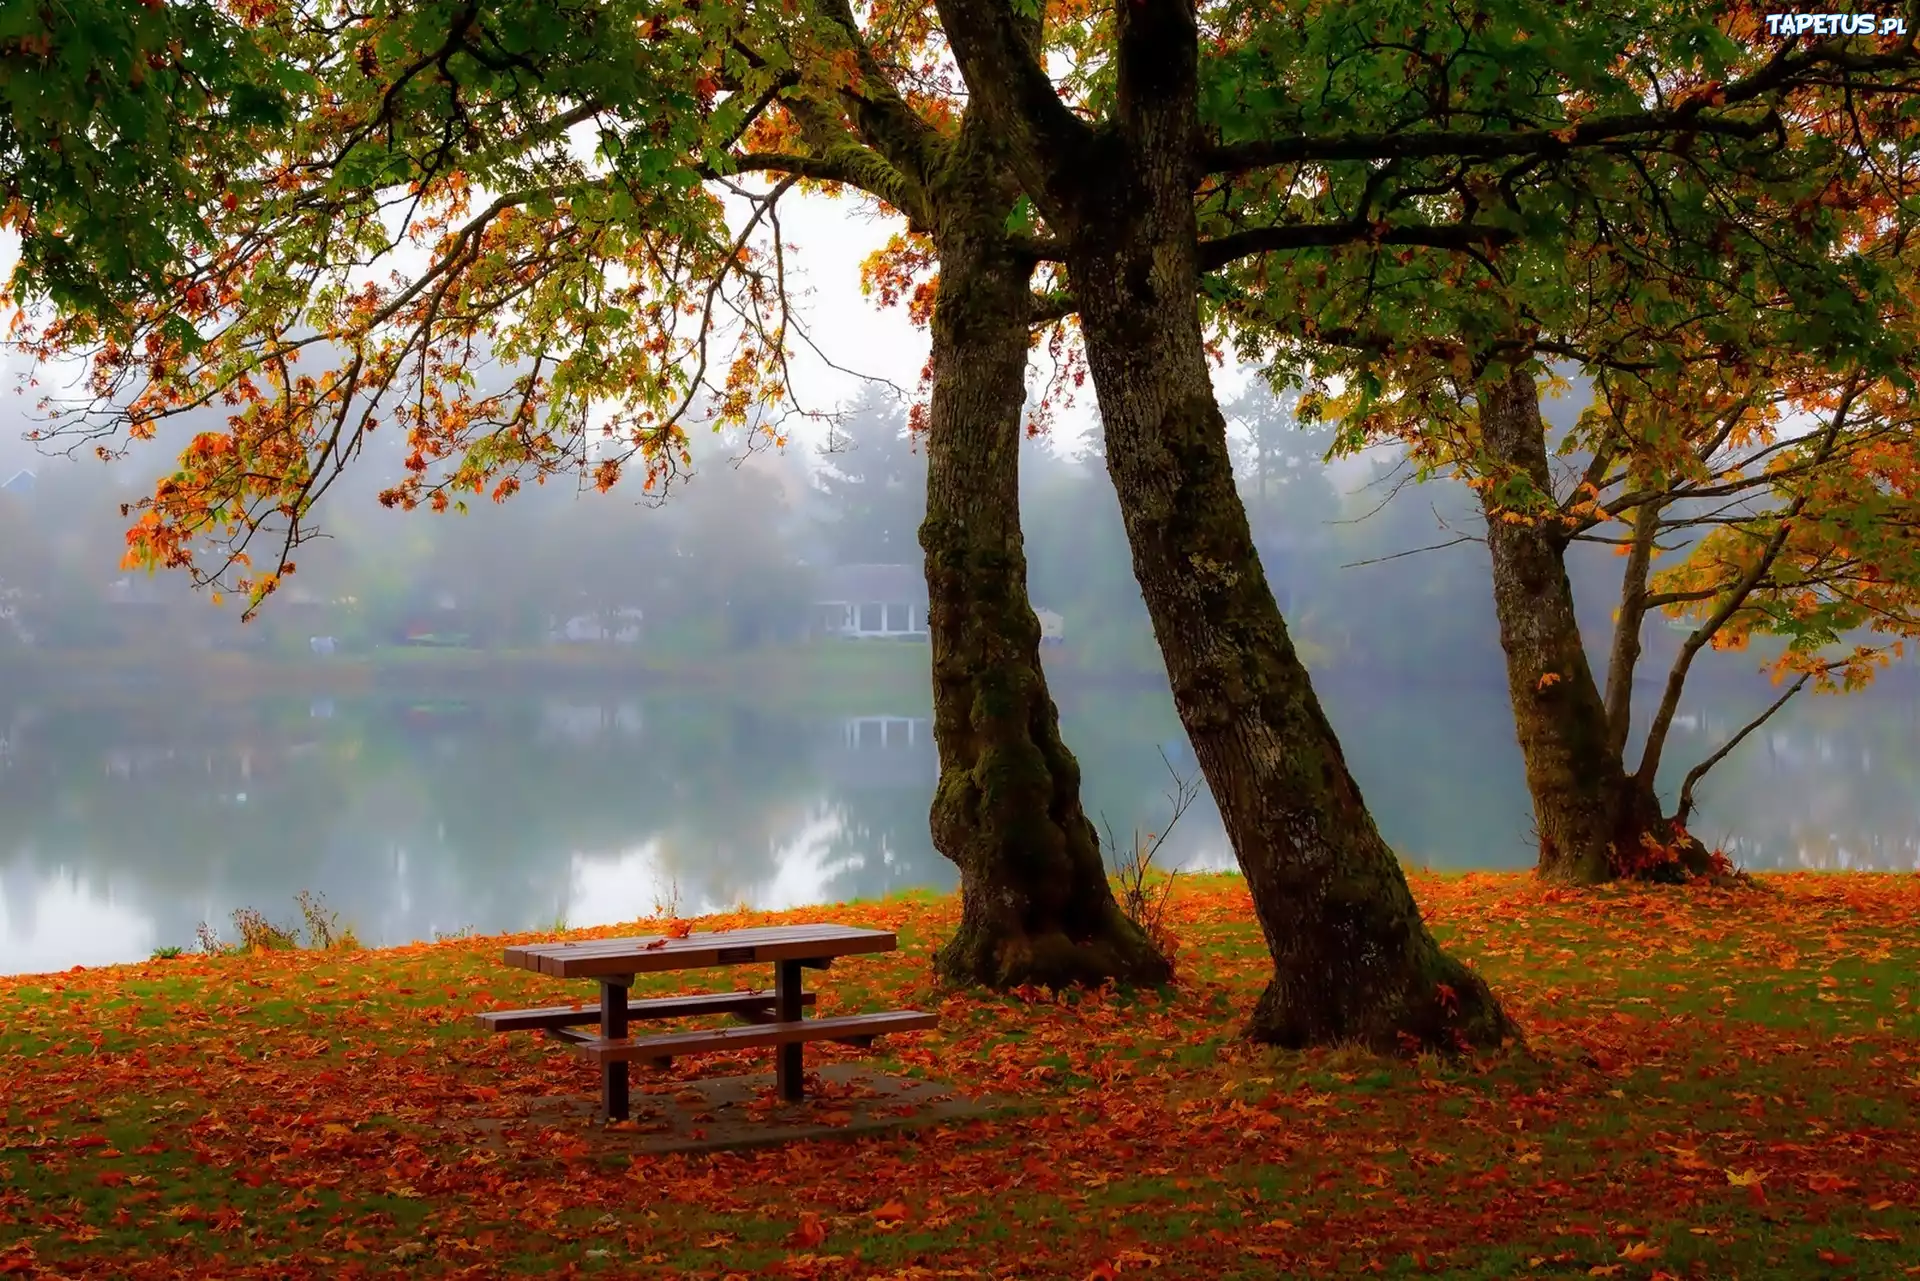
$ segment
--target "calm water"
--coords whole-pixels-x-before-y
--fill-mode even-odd
[[[926,706],[849,706],[841,716],[799,715],[722,702],[520,694],[458,700],[346,699],[222,703],[0,700],[0,973],[143,959],[159,946],[192,946],[199,921],[223,926],[240,905],[292,924],[299,890],[318,891],[367,944],[397,943],[470,929],[486,932],[623,922],[673,903],[684,916],[744,904],[768,909],[954,883],[954,870],[929,847],[925,818],[936,771]],[[1708,780],[1696,829],[1751,867],[1920,868],[1920,701],[1907,692],[1799,702],[1738,749]],[[1531,817],[1502,692],[1328,687],[1322,693],[1381,826],[1393,845],[1439,868],[1516,868],[1531,862]],[[1172,783],[1160,754],[1197,777],[1166,695],[1063,692],[1066,731],[1084,766],[1088,808],[1122,837],[1162,824]],[[1719,698],[1714,715],[1688,719],[1674,736],[1672,784],[1767,699],[1765,691]],[[1175,829],[1165,859],[1199,869],[1232,865],[1217,816],[1205,796]]]

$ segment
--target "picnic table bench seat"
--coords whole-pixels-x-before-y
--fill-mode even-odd
[[[640,1020],[722,1014],[746,1016],[763,1011],[771,1013],[776,999],[773,989],[626,1000],[627,1018]],[[558,1029],[601,1022],[601,1005],[595,1000],[566,1005],[514,1010],[481,1012],[474,1017],[483,1027],[496,1032]],[[801,997],[802,1006],[814,1006],[818,994],[806,991]]]
[[[813,1041],[832,1041],[864,1046],[883,1034],[929,1029],[938,1025],[937,1015],[917,1011],[903,1010],[671,1033],[641,1038],[605,1038],[575,1034],[565,1037],[580,1054],[598,1063],[667,1060],[680,1055],[771,1046]]]

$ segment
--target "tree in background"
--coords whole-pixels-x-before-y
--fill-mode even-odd
[[[245,137],[249,128],[285,122],[287,91],[302,81],[287,64],[267,55],[242,18],[221,5],[194,0],[134,5],[112,0],[65,0],[58,4],[13,3],[0,20],[0,228],[20,235],[20,254],[8,289],[17,303],[44,300],[71,311],[104,315],[127,302],[165,292],[195,243],[211,235],[203,213],[225,197],[217,173],[246,164]]]
[[[1325,301],[1310,319],[1268,317],[1288,333],[1286,366],[1320,389],[1336,375],[1347,385],[1337,401],[1316,393],[1311,411],[1340,415],[1347,448],[1390,439],[1408,444],[1423,473],[1460,476],[1479,498],[1513,716],[1535,807],[1542,876],[1588,883],[1633,873],[1668,877],[1715,867],[1707,848],[1684,830],[1697,782],[1725,752],[1702,761],[1680,785],[1676,812],[1665,812],[1655,784],[1682,689],[1699,653],[1768,632],[1786,642],[1775,676],[1796,679],[1763,720],[1802,687],[1857,688],[1887,655],[1885,646],[1838,647],[1845,632],[1870,627],[1893,639],[1914,633],[1914,514],[1902,466],[1919,460],[1907,397],[1914,381],[1912,209],[1920,189],[1903,158],[1912,150],[1899,78],[1912,76],[1912,41],[1878,56],[1811,51],[1895,80],[1855,85],[1858,101],[1836,98],[1819,82],[1775,94],[1770,71],[1742,83],[1764,102],[1701,148],[1610,153],[1510,196],[1511,222],[1561,227],[1563,240],[1499,245],[1476,257],[1407,248],[1388,261],[1351,256],[1297,266],[1291,282]],[[1611,543],[1624,559],[1616,614],[1597,663],[1589,654],[1566,558],[1580,542]],[[1698,620],[1673,657],[1643,746],[1628,758],[1645,620],[1662,610]],[[1538,360],[1574,359],[1600,392],[1593,407],[1556,442],[1542,414]],[[1688,549],[1683,567],[1656,576],[1654,558]],[[1243,279],[1250,296],[1272,297],[1272,275]]]
[[[919,559],[918,530],[925,516],[927,496],[927,456],[910,431],[906,409],[885,389],[870,386],[847,408],[844,420],[829,425],[827,441],[812,480],[824,513],[819,530],[830,564],[904,564]]]
[[[995,983],[1164,976],[1167,966],[1115,909],[1038,658],[1039,626],[1026,597],[1016,494],[1019,427],[1031,325],[1049,317],[1028,291],[1036,257],[991,135],[940,78],[940,46],[922,10],[873,10],[863,23],[839,0],[794,6],[662,7],[651,0],[559,5],[512,0],[356,11],[297,0],[252,8],[261,43],[298,71],[294,125],[246,132],[250,163],[195,173],[225,190],[200,253],[158,294],[127,310],[108,331],[67,316],[48,328],[41,354],[93,349],[105,419],[69,425],[144,435],[159,421],[229,397],[241,407],[224,430],[199,434],[144,507],[132,553],[150,563],[193,568],[210,541],[224,541],[233,580],[255,610],[296,567],[290,553],[313,531],[313,505],[383,419],[408,435],[407,473],[383,497],[398,506],[457,507],[469,493],[505,500],[531,475],[587,473],[604,489],[637,464],[650,490],[684,478],[689,409],[708,396],[720,422],[760,427],[778,445],[788,357],[802,321],[789,309],[777,202],[802,183],[861,190],[907,218],[907,258],[941,265],[933,305],[926,558],[943,783],[935,809],[936,840],[963,867],[969,913],[942,964],[954,978]],[[393,220],[434,254],[426,270],[393,284],[362,280],[357,267],[394,247]],[[474,367],[495,356],[516,370],[508,388],[476,389]],[[292,368],[301,351],[326,343],[341,359],[313,376]],[[258,568],[239,556],[262,529],[278,554]],[[568,131],[591,124],[599,143],[591,158],[574,154]],[[738,177],[771,175],[763,190]]]

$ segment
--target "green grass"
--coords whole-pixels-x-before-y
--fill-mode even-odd
[[[1268,966],[1237,877],[1181,877],[1172,905],[1182,978],[1164,993],[1077,993],[1058,999],[946,994],[931,987],[930,952],[956,920],[952,899],[923,893],[786,915],[895,927],[901,951],[845,961],[815,978],[823,1011],[906,1005],[940,1011],[940,1030],[873,1046],[810,1048],[809,1063],[856,1058],[1018,1101],[1025,1113],[875,1138],[698,1157],[636,1157],[630,1136],[543,1103],[594,1095],[593,1073],[551,1041],[479,1033],[466,1017],[478,1008],[545,1003],[591,991],[500,966],[501,939],[468,938],[398,949],[178,956],[130,966],[0,980],[0,1267],[64,1276],[606,1275],[611,1276],[1235,1276],[1899,1278],[1920,1259],[1920,891],[1913,877],[1766,877],[1771,892],[1623,890],[1572,896],[1511,876],[1415,877],[1435,933],[1488,977],[1526,1033],[1526,1045],[1474,1060],[1387,1060],[1340,1047],[1303,1053],[1251,1046],[1238,1033]],[[766,1070],[758,1055],[675,1062],[674,1076]],[[643,979],[640,995],[733,984],[734,976],[668,975]],[[795,1237],[807,1215],[824,1238]],[[762,920],[733,914],[703,929]]]

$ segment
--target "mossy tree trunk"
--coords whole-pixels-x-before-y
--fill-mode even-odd
[[[1103,416],[1109,468],[1121,502],[1135,567],[1181,716],[1246,878],[1275,969],[1248,1025],[1252,1037],[1292,1047],[1355,1040],[1382,1049],[1500,1041],[1510,1028],[1485,983],[1440,948],[1426,929],[1396,857],[1377,830],[1267,584],[1233,478],[1224,421],[1212,389],[1197,308],[1191,201],[1182,195],[1157,209],[1158,219],[1113,217],[1125,235],[1082,234],[1070,263]]]
[[[1040,658],[1041,628],[1029,600],[1019,506],[1018,469],[1029,350],[1032,260],[1017,253],[1004,234],[1015,191],[977,144],[978,125],[968,125],[930,195],[940,267],[933,320],[926,518],[920,533],[929,590],[935,733],[941,771],[930,818],[935,847],[961,869],[963,919],[936,957],[937,970],[949,981],[995,986],[1162,982],[1172,975],[1169,962],[1117,906],[1094,828],[1081,807],[1079,765],[1064,743]]]
[[[1290,1046],[1356,1041],[1381,1049],[1498,1043],[1512,1028],[1484,982],[1441,948],[1426,929],[1395,856],[1376,829],[1266,583],[1232,474],[1224,420],[1213,392],[1200,313],[1200,250],[1194,203],[1199,126],[1198,17],[1185,0],[1137,0],[1114,8],[1112,119],[1090,126],[1059,101],[1036,52],[1044,46],[1038,21],[990,0],[937,0],[943,26],[976,106],[992,117],[1022,188],[1036,203],[1072,284],[1103,420],[1108,466],[1120,500],[1135,571],[1170,678],[1173,697],[1242,868],[1274,968],[1248,1026],[1253,1038]]]
[[[1547,502],[1551,489],[1545,430],[1533,375],[1514,371],[1479,388],[1481,435],[1490,456],[1526,480],[1537,500],[1528,511],[1505,508],[1491,489],[1483,490],[1494,597],[1516,730],[1534,809],[1538,840],[1538,875],[1583,885],[1605,882],[1645,862],[1640,853],[1648,840],[1679,852],[1679,861],[1656,870],[1705,871],[1706,850],[1664,815],[1652,778],[1624,765],[1633,672],[1644,615],[1634,588],[1644,582],[1646,548],[1637,538],[1626,571],[1627,586],[1614,647],[1607,697],[1603,699],[1584,646],[1565,560],[1568,539]]]

